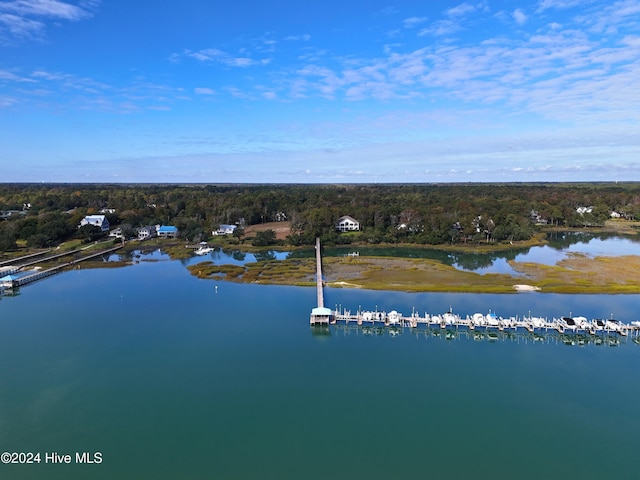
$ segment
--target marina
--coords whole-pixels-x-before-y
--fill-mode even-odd
[[[368,327],[413,328],[422,327],[432,329],[478,332],[509,332],[514,333],[527,332],[533,334],[547,334],[551,332],[563,335],[602,336],[616,335],[625,337],[629,335],[637,337],[640,333],[640,321],[625,323],[611,317],[607,319],[597,318],[589,320],[585,317],[569,315],[551,318],[532,316],[530,312],[525,316],[516,316],[502,317],[491,311],[485,314],[478,312],[464,315],[454,314],[451,306],[448,312],[440,314],[419,313],[414,307],[410,315],[406,316],[394,309],[387,311],[378,311],[377,306],[374,311],[362,310],[360,306],[355,313],[337,305],[332,311],[324,306],[321,245],[320,240],[316,239],[315,253],[316,257],[316,269],[317,307],[313,309],[310,318],[310,326],[347,325],[355,325]]]
[[[355,314],[348,310],[336,308],[332,312],[329,324],[336,325],[355,325],[363,327],[409,328],[413,329],[422,328],[451,331],[520,333],[543,334],[555,333],[565,335],[600,336],[615,335],[625,337],[629,335],[637,337],[640,333],[640,322],[634,322],[627,324],[614,319],[598,319],[588,320],[584,317],[576,317],[568,316],[550,319],[532,316],[519,317],[515,316],[504,318],[492,312],[486,314],[478,313],[462,316],[449,311],[442,314],[420,314],[415,310],[407,317],[395,310],[389,312],[358,310]]]

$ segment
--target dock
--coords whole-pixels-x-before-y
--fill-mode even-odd
[[[460,332],[460,331],[490,333],[495,332],[515,333],[526,332],[533,334],[547,334],[552,333],[567,336],[618,336],[622,337],[631,336],[640,337],[640,321],[626,323],[613,319],[595,319],[589,320],[584,317],[564,316],[549,318],[530,316],[518,316],[502,317],[490,312],[486,314],[478,313],[462,316],[449,311],[442,314],[420,314],[413,310],[410,316],[405,316],[397,311],[365,311],[359,310],[354,313],[345,309],[340,310],[336,309],[331,312],[329,323],[333,325],[354,325],[362,327],[372,327],[392,329],[421,328]]]
[[[10,279],[2,284],[3,290],[12,290],[58,273],[67,268],[82,262],[114,252],[123,247],[121,245],[87,255],[83,257],[66,262],[44,270],[35,271],[32,273]],[[33,261],[33,259],[25,263],[15,266],[15,272],[27,266],[56,259],[82,251],[83,250],[75,250],[75,251],[59,254]],[[21,257],[20,259],[16,259],[16,261],[25,259],[28,257]]]
[[[317,307],[312,310],[310,318],[310,325],[328,325],[333,319],[333,312],[324,306],[323,287],[322,265],[320,239],[316,237],[316,243],[315,247],[316,253],[316,278],[317,300]]]

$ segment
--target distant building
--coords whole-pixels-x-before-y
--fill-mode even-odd
[[[225,235],[232,235],[235,231],[237,227],[236,225],[221,224],[217,230],[212,231],[212,235],[216,236]]]
[[[587,213],[589,214],[593,212],[593,207],[591,206],[587,207],[583,206],[576,208],[576,212],[581,215]]]
[[[538,225],[544,225],[548,224],[548,220],[542,217],[537,211],[532,209],[530,213],[530,215],[531,221]]]
[[[0,211],[0,218],[3,219],[8,219],[12,217],[23,216],[27,214],[27,210],[8,210],[6,211]]]
[[[101,232],[107,232],[110,228],[109,222],[105,215],[88,215],[83,218],[80,223],[80,227],[87,225],[92,225],[101,228]]]
[[[104,208],[99,211],[100,214],[113,214],[117,211],[115,209],[111,208]]]
[[[341,232],[353,231],[357,231],[360,229],[360,225],[358,221],[352,217],[348,216],[343,216],[339,218],[335,228]]]
[[[158,226],[157,229],[157,236],[161,238],[176,238],[178,234],[178,228],[174,226]]]
[[[157,236],[157,231],[156,226],[142,226],[144,227],[140,227],[136,228],[137,237],[140,241],[155,237]]]

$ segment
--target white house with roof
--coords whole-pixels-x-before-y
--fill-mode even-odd
[[[217,230],[212,230],[212,235],[216,236],[225,235],[232,235],[235,231],[238,225],[221,224]]]
[[[335,228],[339,231],[342,232],[352,231],[356,231],[360,230],[360,225],[357,220],[350,216],[343,216],[339,218]]]
[[[109,222],[105,215],[88,215],[83,218],[80,223],[80,227],[87,225],[92,225],[101,228],[101,232],[107,232],[110,228]]]
[[[576,212],[581,215],[585,214],[586,213],[591,214],[593,211],[593,207],[591,206],[581,206],[576,208]]]
[[[144,226],[136,228],[137,237],[140,241],[155,237],[156,237],[157,233],[157,230],[155,226]]]

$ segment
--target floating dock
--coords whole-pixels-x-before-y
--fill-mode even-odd
[[[566,316],[549,319],[541,317],[527,316],[520,317],[516,316],[504,318],[490,312],[486,314],[478,313],[463,316],[455,314],[451,311],[441,314],[420,314],[414,310],[410,316],[405,316],[394,309],[390,312],[378,311],[359,311],[355,313],[345,309],[341,310],[336,309],[331,313],[329,324],[381,327],[414,328],[423,327],[433,329],[477,332],[525,332],[543,334],[552,332],[565,335],[616,335],[623,336],[640,334],[640,321],[624,323],[614,319],[595,319],[589,320],[584,317]]]

